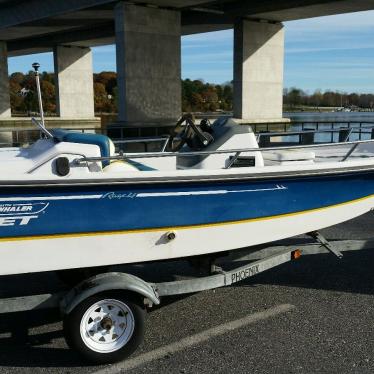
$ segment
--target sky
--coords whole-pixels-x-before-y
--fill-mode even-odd
[[[374,93],[374,11],[370,11],[287,22],[285,24],[285,56],[284,87],[298,87],[310,92],[317,89],[326,90],[330,89],[348,92]],[[182,37],[182,78],[201,79],[207,82],[220,84],[232,80],[233,76],[233,30],[223,31],[192,35]],[[42,70],[53,71],[53,57],[51,53],[9,58],[9,71],[28,71],[33,62],[38,61],[42,66]],[[94,47],[93,52],[94,72],[115,71],[115,46]]]

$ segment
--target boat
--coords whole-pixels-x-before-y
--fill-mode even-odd
[[[228,286],[297,259],[301,256],[300,248],[282,247],[264,254],[255,246],[306,233],[340,259],[343,255],[317,231],[371,211],[374,205],[374,140],[350,141],[355,129],[343,129],[339,135],[340,143],[313,143],[314,131],[255,134],[250,126],[236,124],[230,117],[221,117],[211,124],[205,119],[197,126],[192,115],[183,115],[172,130],[160,152],[124,153],[106,135],[46,129],[40,90],[38,64],[34,64],[39,103],[40,119],[31,118],[43,136],[28,147],[0,148],[0,275],[6,275],[56,271],[66,285],[44,293],[17,290],[17,294],[0,297],[0,314],[59,307],[63,321],[63,331],[67,344],[91,362],[97,364],[112,363],[129,357],[143,340],[145,311],[166,297]],[[147,263],[185,258],[200,271],[195,275],[155,283],[143,278],[135,269],[148,268]],[[228,252],[249,246],[249,257],[239,255],[239,261],[217,261]],[[287,144],[291,135],[300,137],[300,144]],[[118,267],[116,272],[106,266],[119,264],[136,264],[132,266]],[[4,292],[10,283],[8,277],[4,277]],[[45,292],[45,283],[41,283],[41,292]]]
[[[177,123],[173,133],[181,142],[170,151],[150,153],[116,153],[113,142],[105,135],[46,129],[41,111],[41,120],[32,119],[44,136],[26,148],[0,148],[0,275],[14,274],[84,268],[118,264],[140,263],[222,253],[240,248],[259,245],[325,228],[351,219],[366,213],[374,207],[374,141],[363,141],[323,144],[276,146],[259,149],[257,137],[249,125],[238,125],[229,117],[218,118],[211,126],[206,120],[198,127],[189,115],[185,116]]]

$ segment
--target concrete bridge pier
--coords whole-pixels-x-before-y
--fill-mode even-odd
[[[7,118],[11,117],[10,97],[9,92],[8,66],[8,61],[7,46],[6,42],[0,41],[0,118]]]
[[[120,125],[133,126],[146,125],[162,126],[170,123],[174,123],[181,113],[181,25],[180,12],[176,11],[127,4],[120,2],[115,9],[116,54],[117,64],[119,114],[118,120]]]
[[[234,117],[240,122],[244,123],[279,122],[284,121],[282,109],[283,105],[283,80],[284,58],[284,31],[282,23],[270,23],[244,20],[242,19],[236,22],[234,26]]]
[[[56,83],[56,91],[57,113],[63,119],[75,118],[76,119],[91,119],[95,118],[94,109],[93,70],[91,49],[86,47],[82,47],[61,45],[54,48],[54,59]]]
[[[10,92],[8,73],[8,62],[7,43],[0,40],[0,126],[2,123],[2,121],[8,121],[11,117]],[[5,144],[7,145],[12,144],[13,139],[12,132],[6,131],[2,131],[0,134],[0,145]]]

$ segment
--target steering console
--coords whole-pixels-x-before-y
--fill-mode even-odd
[[[193,150],[197,151],[202,149],[206,147],[214,141],[212,134],[212,131],[209,120],[201,120],[201,127],[196,126],[194,116],[190,113],[189,113],[182,116],[178,121],[172,131],[171,137],[169,143],[173,152],[177,152],[186,144]],[[174,146],[173,142],[176,137],[180,137],[180,142]]]

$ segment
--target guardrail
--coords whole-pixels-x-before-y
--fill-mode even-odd
[[[266,132],[271,132],[275,127],[278,131],[282,129],[285,132],[290,132],[298,130],[305,131],[310,131],[315,130],[319,131],[346,130],[353,128],[358,135],[358,140],[362,140],[364,135],[370,135],[371,139],[374,139],[374,121],[343,121],[339,120],[335,121],[299,121],[295,120],[291,122],[269,123],[255,124],[251,125],[253,130],[255,133]],[[333,133],[331,133],[331,142],[335,141],[334,140]]]
[[[39,139],[43,137],[43,132],[41,131],[35,126],[35,130],[23,129],[12,129],[12,130],[0,128],[0,147],[22,147],[34,142]],[[80,129],[76,127],[68,128],[70,127],[64,127],[64,129],[73,131],[93,133],[101,133],[101,130],[97,128],[89,128],[85,127]]]
[[[311,144],[315,144],[315,134],[331,134],[331,139],[330,143],[334,143],[334,134],[337,133],[339,134],[338,142],[341,143],[347,142],[350,138],[352,134],[360,134],[364,133],[359,129],[356,129],[352,127],[350,128],[332,129],[322,130],[305,130],[295,131],[273,132],[261,132],[257,134],[257,140],[260,146],[267,147],[271,145],[271,137],[298,137],[298,143],[306,145]],[[373,131],[365,132],[372,135],[371,139],[374,139],[373,135],[374,133]]]
[[[289,123],[289,122],[273,124],[253,124],[252,127],[258,138],[261,147],[269,147],[271,144],[270,139],[277,136],[285,138],[299,136],[298,144],[312,144],[317,134],[324,134],[324,140],[328,139],[332,144],[335,140],[342,142],[349,140],[365,140],[374,139],[374,122],[366,121],[339,121],[336,122],[332,121],[306,121]],[[135,149],[133,146],[137,144],[145,151],[154,150],[156,146],[165,151],[169,135],[167,134],[151,137],[126,136],[126,131],[122,131],[120,137],[113,140],[119,150],[126,151],[126,145]],[[0,128],[0,147],[19,146],[24,146],[34,142],[43,135],[37,128],[34,130],[16,129],[12,130]],[[102,129],[85,127],[80,129],[76,127],[65,127],[66,130],[94,133],[102,133],[107,135],[107,131],[102,131]],[[277,132],[271,132],[271,128],[275,128]]]

